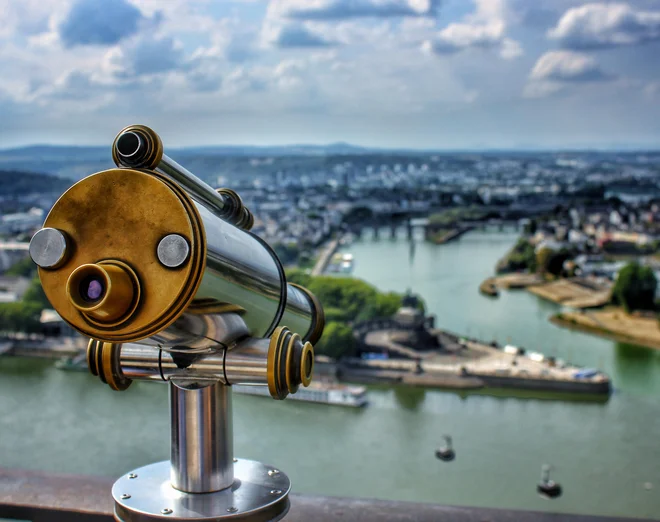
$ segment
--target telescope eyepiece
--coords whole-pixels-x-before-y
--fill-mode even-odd
[[[110,327],[125,321],[135,310],[138,303],[140,291],[138,278],[129,266],[117,261],[105,261],[97,264],[85,264],[80,266],[72,272],[67,281],[66,290],[71,304],[92,323],[101,326]]]
[[[132,158],[140,152],[142,145],[142,139],[137,133],[130,131],[122,133],[118,136],[116,144],[117,151],[120,156],[124,158]]]
[[[93,275],[89,275],[80,283],[79,292],[80,296],[84,301],[95,302],[101,299],[105,293],[106,289],[103,281],[98,277]]]
[[[137,168],[152,169],[156,167],[163,157],[163,152],[162,143],[158,135],[150,128],[140,125],[133,125],[123,129],[116,137],[112,149],[113,160],[117,166],[127,168]]]

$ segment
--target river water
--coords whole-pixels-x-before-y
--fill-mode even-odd
[[[370,386],[370,406],[360,410],[236,395],[234,399],[235,455],[277,465],[291,477],[296,492],[593,514],[660,518],[660,351],[625,345],[556,327],[546,320],[559,308],[523,291],[504,293],[496,300],[479,295],[477,287],[516,239],[514,231],[475,231],[440,247],[417,240],[413,256],[404,235],[396,239],[367,237],[346,248],[356,257],[355,274],[383,290],[405,291],[409,287],[423,296],[439,327],[488,340],[495,339],[554,355],[580,365],[601,368],[611,375],[616,390],[608,402],[498,395]],[[117,394],[88,374],[58,371],[48,361],[0,357],[0,466],[30,468],[72,473],[116,476],[141,465],[169,458],[167,387],[153,383],[135,383],[125,392]],[[565,495],[550,502],[534,492],[543,462],[554,465],[552,477],[563,485]],[[434,459],[434,451],[444,433],[452,434],[458,457],[448,464]]]

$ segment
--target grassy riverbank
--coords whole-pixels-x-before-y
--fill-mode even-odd
[[[620,308],[612,307],[603,310],[584,312],[568,312],[557,314],[551,318],[551,322],[559,326],[586,332],[608,338],[616,341],[635,344],[660,350],[660,329],[658,321],[655,317],[627,314]]]

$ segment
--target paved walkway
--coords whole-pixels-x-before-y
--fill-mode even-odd
[[[311,273],[312,276],[317,276],[323,274],[329,263],[331,258],[337,249],[340,239],[338,238],[331,241],[325,246],[314,267]]]

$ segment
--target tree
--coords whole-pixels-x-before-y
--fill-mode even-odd
[[[402,301],[401,295],[393,292],[387,293],[378,293],[375,300],[375,317],[389,317],[395,314],[399,309],[401,307]]]
[[[335,358],[352,353],[355,347],[355,341],[351,327],[345,324],[337,322],[330,322],[326,324],[322,337],[315,347],[315,353],[318,355],[324,355]]]
[[[530,219],[528,224],[525,227],[525,233],[531,236],[533,236],[537,231],[538,226],[537,225],[537,221],[534,219]]]
[[[21,332],[33,333],[41,331],[40,316],[42,309],[52,307],[44,292],[38,277],[34,277],[30,285],[23,296],[22,301],[11,303],[0,303],[0,331]]]
[[[543,247],[537,252],[536,257],[536,262],[539,272],[543,273],[547,272],[551,257],[554,255],[554,250],[548,247]]]
[[[293,264],[298,261],[298,257],[300,253],[300,248],[297,243],[289,242],[291,243],[276,243],[273,247],[278,257],[283,264]]]
[[[655,293],[657,285],[657,281],[653,271],[650,267],[642,267],[638,263],[634,262],[627,265],[619,271],[612,293],[612,301],[624,308],[626,312],[642,309],[651,310],[655,310]]]
[[[30,257],[27,257],[13,264],[5,273],[5,275],[14,276],[32,277],[36,272],[37,268],[36,266]]]
[[[44,292],[39,277],[34,277],[30,285],[23,296],[23,302],[32,304],[40,307],[40,309],[49,308],[52,306],[49,301]]]
[[[508,256],[508,269],[515,271],[522,270],[535,271],[537,264],[536,256],[533,245],[526,238],[520,238]]]
[[[326,320],[326,326],[322,337],[315,347],[317,353],[337,358],[351,353],[355,347],[355,341],[351,324],[358,322],[380,317],[391,317],[402,305],[403,295],[393,292],[385,293],[379,292],[376,288],[362,280],[349,277],[317,276],[312,276],[300,270],[289,270],[286,275],[288,282],[301,285],[309,289],[319,300],[323,304]],[[425,308],[423,300],[419,298],[417,305],[423,312]]]
[[[0,330],[10,332],[25,332],[30,333],[39,332],[41,327],[39,319],[41,308],[38,304],[26,302],[17,302],[13,303],[0,303]]]
[[[549,274],[557,276],[562,273],[564,262],[572,257],[568,250],[564,249],[556,251],[548,247],[542,247],[536,255],[536,261],[539,272],[543,274]]]
[[[302,270],[294,268],[286,271],[286,276],[287,282],[297,284],[305,287],[309,286],[310,281],[312,280],[312,276]]]

